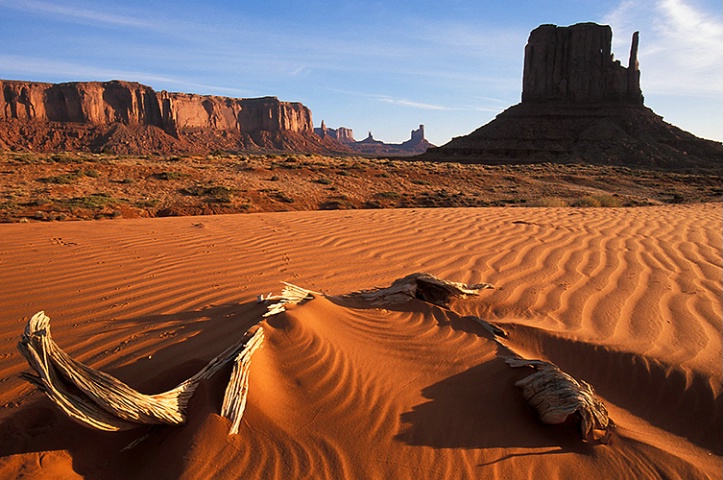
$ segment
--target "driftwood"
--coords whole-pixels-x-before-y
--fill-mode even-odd
[[[109,431],[125,430],[144,425],[164,424],[177,425],[184,423],[186,406],[201,380],[209,378],[226,365],[234,363],[232,374],[225,392],[221,415],[231,420],[230,434],[238,433],[247,398],[251,357],[264,341],[264,331],[260,326],[253,332],[247,331],[238,342],[210,361],[203,369],[168,392],[151,395],[142,394],[112,376],[93,369],[71,358],[53,341],[50,330],[50,319],[42,312],[38,312],[28,322],[18,347],[36,374],[25,373],[21,376],[43,390],[54,403],[72,419],[93,428]],[[496,338],[497,342],[516,357],[505,358],[511,367],[533,367],[536,371],[514,384],[522,389],[523,396],[536,411],[544,424],[561,424],[572,416],[577,419],[582,439],[593,440],[596,432],[604,431],[600,441],[606,444],[615,425],[608,415],[606,407],[596,395],[592,386],[582,380],[578,381],[548,361],[522,359]],[[361,299],[377,306],[398,304],[418,299],[447,308],[452,298],[478,294],[480,290],[494,287],[486,283],[471,285],[443,280],[428,274],[416,273],[394,281],[391,286],[353,293],[347,296]],[[282,313],[288,305],[312,299],[319,294],[287,283],[280,296],[259,296],[258,301],[267,303],[266,317]],[[468,316],[496,337],[508,337],[507,333],[498,327],[477,317]]]
[[[481,289],[495,288],[490,284],[484,283],[471,285],[445,280],[426,273],[414,273],[394,281],[389,287],[358,292],[348,296],[359,297],[375,305],[389,305],[403,303],[413,299],[419,299],[443,307],[448,307],[451,299],[456,297],[463,298],[469,295],[477,295]]]
[[[609,417],[606,407],[596,395],[592,386],[584,381],[579,381],[561,370],[554,364],[539,360],[530,360],[518,358],[507,358],[506,362],[512,367],[535,367],[536,372],[516,382],[515,385],[521,388],[524,397],[532,407],[536,409],[542,422],[548,424],[557,424],[564,423],[572,414],[579,423],[581,437],[586,440],[593,440],[594,430],[601,430],[605,432],[600,441],[606,444],[615,425]]]
[[[221,411],[221,415],[231,420],[232,425],[228,434],[234,434],[238,433],[242,417],[245,409],[248,390],[248,386],[249,368],[252,354],[262,345],[264,338],[263,329],[259,327],[256,332],[248,341],[241,352],[237,355],[229,383],[226,390]]]
[[[18,347],[37,375],[26,373],[21,376],[45,392],[52,401],[73,420],[99,430],[113,431],[130,429],[146,424],[162,424],[177,425],[185,423],[185,409],[199,382],[212,376],[222,368],[236,359],[247,365],[248,359],[242,356],[248,344],[253,343],[257,349],[256,343],[263,339],[263,333],[258,331],[253,336],[247,332],[241,340],[213,359],[200,371],[171,390],[166,392],[153,395],[142,394],[114,377],[89,367],[71,358],[53,341],[50,330],[50,319],[41,310],[30,319]],[[70,393],[74,386],[80,393]],[[240,405],[237,400],[230,405]]]
[[[301,302],[301,301],[313,299],[315,295],[321,295],[319,293],[304,289],[295,285],[284,282],[285,286],[280,296],[273,296],[270,294],[265,297],[261,294],[256,301],[261,302],[267,302],[274,301],[276,302],[267,306],[267,311],[263,316],[264,318],[278,314],[286,310],[286,304],[296,304]]]

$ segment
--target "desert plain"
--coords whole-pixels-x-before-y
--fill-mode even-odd
[[[50,221],[49,215],[74,214],[42,207],[65,204],[51,200],[33,208],[41,214],[6,214],[12,223],[0,224],[0,326],[0,478],[560,478],[721,479],[722,257],[723,216],[719,202],[673,203],[673,196],[647,196],[645,202],[630,202],[638,193],[598,192],[602,180],[568,198],[620,199],[618,206],[595,208],[566,200],[564,206],[461,206],[345,209],[341,202],[332,210],[301,209],[298,202],[279,202],[292,211],[259,211],[237,191],[229,200],[251,204],[242,214],[191,215],[156,218],[76,210],[99,221]],[[41,392],[18,376],[30,369],[16,348],[28,318],[42,309],[51,317],[55,341],[73,358],[112,375],[145,394],[166,391],[186,379],[257,324],[263,327],[267,339],[251,362],[247,405],[238,435],[228,435],[229,421],[218,414],[231,367],[202,382],[190,402],[185,425],[144,427],[120,432],[98,432],[71,421]],[[477,317],[506,330],[505,350],[555,363],[564,371],[593,385],[616,425],[608,443],[582,440],[573,424],[544,425],[514,384],[531,372],[505,365],[502,348],[473,318]],[[418,299],[387,308],[353,301],[345,294],[387,285],[415,271],[455,281],[495,286],[444,308]],[[319,293],[268,319],[257,296],[280,292],[285,281]],[[125,172],[114,185],[131,189],[146,181],[177,191],[198,180],[161,173],[180,170],[160,166],[142,178]],[[312,172],[288,185],[341,186],[363,169],[330,168],[329,172]],[[421,172],[408,189],[442,189],[430,173]],[[262,174],[265,184],[281,184],[291,170],[280,167]],[[101,164],[98,175],[77,175],[76,188],[108,176]],[[69,185],[27,180],[29,185],[58,188]],[[230,202],[205,198],[206,206],[222,207]],[[387,181],[379,168],[367,178]],[[69,165],[68,173],[90,170],[85,166]],[[349,191],[338,201],[357,202]],[[7,178],[21,169],[5,166]],[[66,191],[66,198],[89,196]]]

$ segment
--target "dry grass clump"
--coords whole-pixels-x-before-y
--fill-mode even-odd
[[[542,197],[533,200],[527,203],[528,206],[535,207],[567,207],[568,203],[564,199],[555,197]]]
[[[623,206],[623,202],[618,196],[601,194],[597,195],[592,195],[579,198],[572,202],[570,206],[577,207],[619,207]]]

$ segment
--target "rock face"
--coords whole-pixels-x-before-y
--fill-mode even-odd
[[[492,121],[466,136],[456,138],[441,147],[429,149],[422,159],[492,164],[549,162],[609,164],[674,169],[723,168],[723,144],[699,138],[668,123],[643,104],[637,55],[639,41],[637,32],[633,35],[628,66],[622,67],[611,54],[612,32],[610,26],[584,23],[566,27],[543,25],[532,31],[525,49],[522,102],[505,110]]]
[[[323,120],[320,128],[314,128],[315,133],[322,138],[330,137],[345,145],[350,144],[356,142],[353,135],[353,130],[348,128],[342,127],[335,129],[327,128]]]
[[[12,148],[51,150],[62,148],[77,150],[110,150],[119,153],[152,153],[148,150],[173,151],[203,151],[217,149],[243,150],[270,149],[322,152],[344,150],[338,143],[330,140],[322,141],[314,134],[310,109],[299,103],[282,102],[274,97],[245,99],[156,91],[150,87],[132,82],[117,81],[103,82],[79,82],[56,84],[15,81],[0,81],[0,142]]]
[[[612,29],[608,26],[587,23],[583,23],[567,27],[560,27],[553,25],[543,25],[532,31],[525,49],[523,80],[522,102],[570,102],[574,103],[595,102],[621,102],[639,105],[643,105],[643,98],[640,86],[640,74],[637,61],[638,31],[634,34],[627,68],[622,66],[611,53]]]
[[[374,139],[372,132],[369,132],[366,138],[360,141],[355,141],[351,129],[340,127],[336,130],[328,128],[322,120],[322,127],[314,130],[320,137],[330,136],[335,139],[354,152],[371,156],[411,156],[420,154],[424,152],[433,145],[427,141],[424,135],[424,125],[420,125],[418,130],[411,130],[411,139],[400,144],[390,144]]]

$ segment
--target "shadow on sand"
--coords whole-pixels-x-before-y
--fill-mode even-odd
[[[140,426],[136,429],[119,432],[102,432],[85,427],[69,419],[44,395],[35,395],[27,403],[20,406],[0,426],[0,478],[4,472],[3,464],[12,461],[12,455],[37,453],[35,463],[41,469],[55,457],[45,452],[67,452],[72,460],[72,470],[89,479],[139,478],[152,473],[155,478],[176,478],[183,473],[183,449],[168,448],[179,441],[190,441],[210,414],[219,414],[231,369],[230,365],[210,379],[201,382],[187,408],[188,422],[181,428],[170,426]],[[228,304],[179,313],[145,316],[118,322],[118,327],[128,331],[129,335],[157,337],[168,331],[183,330],[183,341],[172,343],[155,352],[151,359],[145,357],[133,360],[121,367],[101,369],[139,391],[150,394],[169,390],[204,367],[210,359],[240,339],[246,330],[261,321],[265,306],[254,303]],[[156,464],[162,461],[163,473],[142,471],[143,465]],[[137,447],[124,450],[130,443],[143,438],[143,442]],[[71,342],[66,338],[56,338],[61,348]],[[189,353],[198,352],[189,359]],[[143,459],[154,458],[152,462]]]

